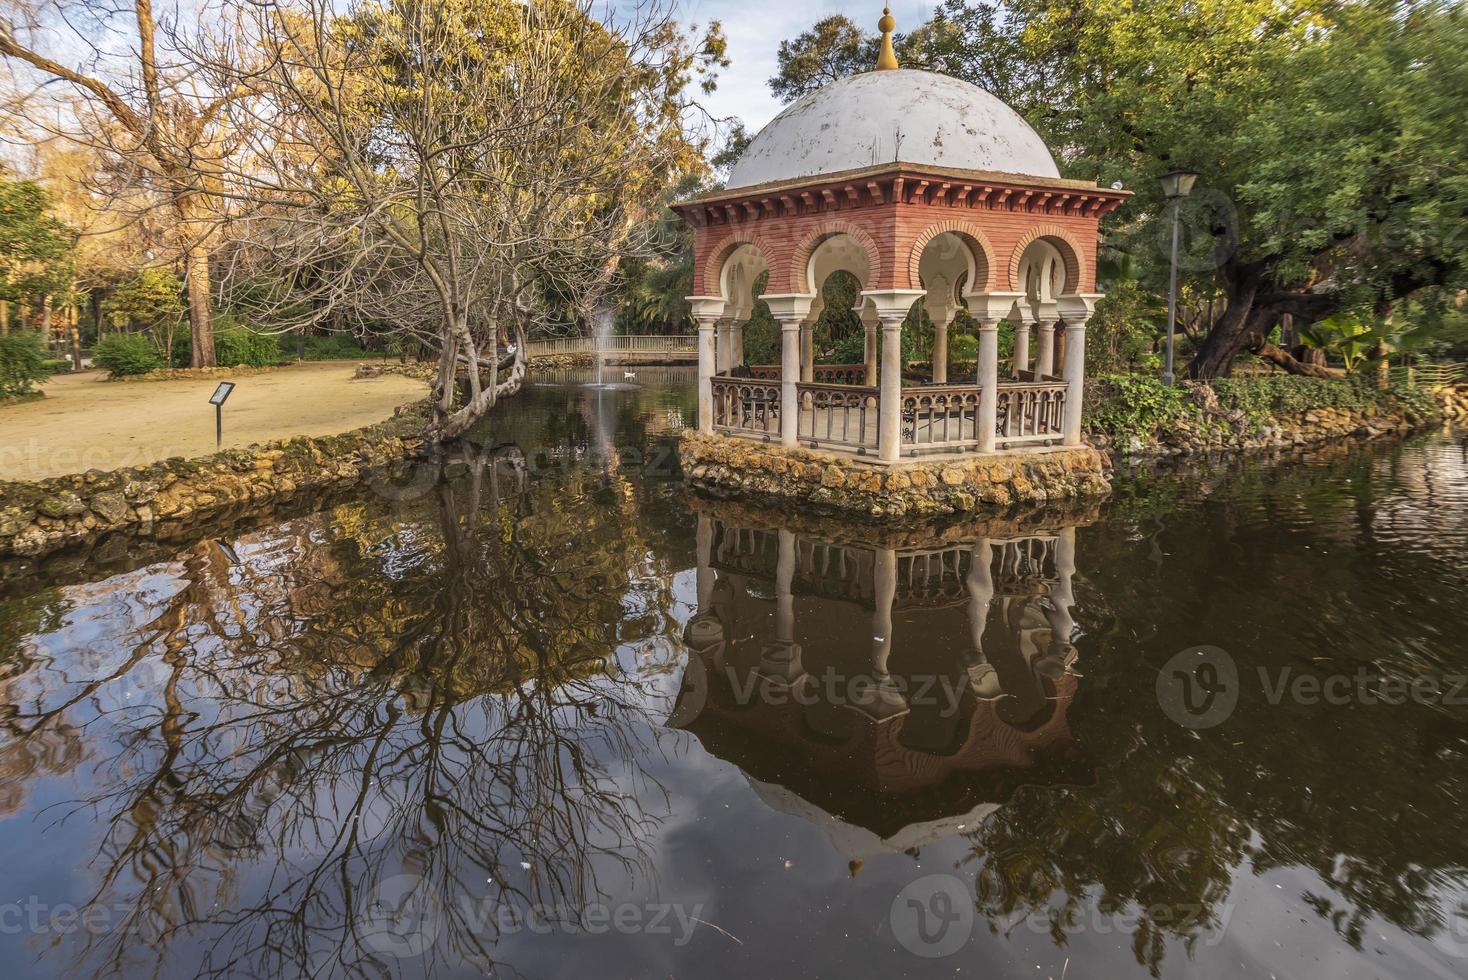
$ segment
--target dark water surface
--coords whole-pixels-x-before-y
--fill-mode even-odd
[[[686,373],[641,368],[638,391],[588,391],[572,375],[516,399],[440,482],[423,469],[308,512],[160,549],[115,549],[85,562],[53,561],[0,593],[0,972],[6,977],[377,976],[1122,978],[1126,977],[1445,978],[1468,976],[1468,602],[1468,467],[1462,442],[1447,434],[1284,466],[1255,463],[1120,478],[1108,503],[900,534],[773,509],[688,499],[670,448],[693,408]]]

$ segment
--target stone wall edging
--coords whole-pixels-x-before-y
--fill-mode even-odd
[[[349,487],[374,470],[418,455],[423,449],[422,437],[427,401],[400,408],[391,419],[339,435],[296,438],[225,451],[197,459],[174,458],[147,465],[108,471],[97,470],[33,482],[0,482],[0,558],[33,558],[92,542],[115,531],[150,536],[161,523],[175,529],[182,524],[202,523],[238,505],[289,497],[301,491]]]

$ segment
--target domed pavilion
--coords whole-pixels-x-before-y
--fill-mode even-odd
[[[731,173],[728,186],[676,206],[695,231],[695,296],[690,297],[699,332],[699,433],[837,455],[878,468],[918,458],[939,461],[973,454],[1050,452],[1080,446],[1085,334],[1096,300],[1098,222],[1130,195],[1062,176],[1042,139],[1015,111],[984,89],[942,74],[899,68],[890,43],[894,22],[888,10],[881,20],[883,47],[876,69],[828,85],[794,102],[756,135]],[[823,307],[822,287],[839,270],[861,283],[857,312],[866,330],[863,364],[815,364],[811,330]],[[781,326],[781,364],[746,365],[742,331],[761,300]],[[911,310],[920,302],[933,326],[930,365],[903,363],[901,329]],[[976,368],[950,372],[948,331],[961,307],[971,313],[978,335]],[[1004,319],[1014,327],[1014,356],[1000,366],[998,325]],[[764,292],[756,299],[755,284],[767,275]]]

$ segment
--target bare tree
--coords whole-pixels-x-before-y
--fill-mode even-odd
[[[230,130],[248,136],[221,183],[249,210],[234,223],[223,282],[229,296],[279,332],[330,322],[410,340],[439,355],[429,436],[437,444],[461,435],[522,382],[527,335],[583,321],[609,286],[623,257],[644,254],[662,193],[679,175],[702,166],[701,145],[686,135],[684,89],[722,59],[716,25],[702,47],[691,49],[670,13],[644,9],[616,22],[595,16],[589,0],[558,0],[525,5],[395,0],[343,8],[330,0],[242,0],[231,8],[228,30],[194,55],[212,73],[210,87],[252,93],[226,106]],[[514,341],[514,356],[501,360],[501,346]],[[462,397],[454,382],[465,367]]]
[[[0,54],[23,69],[17,81],[22,103],[38,104],[27,116],[39,132],[62,135],[101,151],[115,163],[114,173],[128,173],[128,194],[133,194],[138,183],[152,186],[166,197],[175,217],[174,246],[184,260],[194,367],[215,365],[211,296],[210,247],[223,199],[216,194],[220,157],[229,152],[229,140],[218,125],[232,92],[205,89],[197,72],[188,64],[160,60],[159,27],[151,0],[134,0],[129,7],[75,0],[5,0],[8,16],[0,22]],[[77,97],[59,108],[50,100],[34,98],[36,92],[59,80]],[[69,63],[65,54],[49,55],[42,50],[50,45],[84,51],[81,68]],[[121,21],[130,23],[125,42],[114,36]],[[27,81],[39,81],[28,92]],[[125,57],[115,53],[125,45]]]

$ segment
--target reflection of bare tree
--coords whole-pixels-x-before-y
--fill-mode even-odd
[[[44,664],[31,664],[29,701],[8,705],[14,742],[39,746],[79,723],[89,725],[98,791],[57,817],[84,812],[107,829],[96,862],[95,905],[132,907],[127,923],[85,946],[72,973],[163,974],[173,960],[197,954],[201,975],[286,975],[392,971],[394,961],[363,927],[383,880],[405,874],[440,906],[438,941],[427,955],[493,968],[497,908],[551,904],[575,907],[604,898],[608,888],[644,879],[664,796],[644,766],[658,751],[658,729],[645,720],[648,696],[635,680],[606,674],[637,547],[635,526],[576,508],[578,477],[532,496],[516,450],[471,451],[453,461],[415,516],[374,530],[358,515],[333,515],[352,532],[338,536],[319,519],[298,521],[229,549],[205,541],[191,550],[135,609],[140,624],[110,665],[85,679]]]

